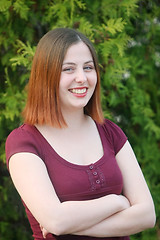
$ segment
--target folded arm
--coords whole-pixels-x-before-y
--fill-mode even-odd
[[[133,234],[143,230],[154,226],[155,222],[155,216],[154,205],[149,191],[132,149],[127,141],[116,157],[119,166],[123,176],[124,187],[123,192],[125,197],[112,194],[98,199],[86,201],[71,201],[60,203],[49,177],[45,165],[41,159],[35,155],[30,153],[20,153],[16,154],[11,157],[9,166],[12,179],[19,193],[29,209],[37,220],[47,231],[56,234],[54,235],[69,234],[85,235],[99,237],[123,236]],[[129,206],[128,199],[131,204]]]
[[[146,229],[154,227],[156,216],[155,218],[155,214],[154,205],[149,190],[145,181],[142,173],[132,149],[129,143],[127,142],[117,155],[116,158],[121,171],[122,172],[124,185],[123,192],[130,202],[130,207],[109,217],[97,224],[83,231],[74,234],[81,235],[85,235],[99,237],[108,237],[125,236],[137,233]]]
[[[9,164],[10,174],[15,186],[23,200],[33,215],[42,226],[48,231],[57,235],[66,234],[81,231],[87,228],[90,228],[105,219],[112,215],[129,207],[128,201],[125,197],[112,194],[98,199],[86,201],[70,201],[61,203],[58,198],[54,189],[53,185],[50,180],[46,167],[43,161],[37,156],[31,153],[17,153],[10,158]]]

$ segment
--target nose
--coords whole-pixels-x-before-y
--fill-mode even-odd
[[[78,69],[76,72],[75,81],[78,83],[85,83],[83,82],[87,81],[86,73],[85,73],[84,69]]]

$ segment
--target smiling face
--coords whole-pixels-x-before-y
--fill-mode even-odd
[[[60,98],[62,112],[64,110],[83,109],[87,104],[92,96],[93,92],[94,92],[97,81],[97,75],[91,53],[88,47],[81,41],[69,47],[69,48],[64,59],[62,67],[62,71],[60,79],[59,90],[59,96]]]

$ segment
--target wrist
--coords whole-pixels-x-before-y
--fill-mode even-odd
[[[117,195],[117,196],[119,199],[120,204],[122,209],[121,210],[121,211],[126,209],[130,207],[130,204],[128,200],[125,196],[121,195]]]
[[[108,205],[110,205],[110,212],[111,210],[113,214],[117,212],[121,211],[129,207],[129,204],[127,198],[126,198],[123,196],[121,195],[112,194],[105,196],[105,197],[107,201],[106,207],[108,208]]]

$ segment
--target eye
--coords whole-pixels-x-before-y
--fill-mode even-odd
[[[84,67],[84,70],[86,71],[90,71],[95,68],[93,67],[95,66],[88,65]]]
[[[61,70],[64,72],[68,72],[69,73],[74,71],[74,68],[72,67],[67,67]]]

